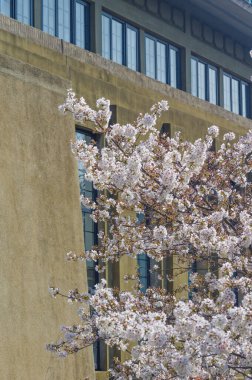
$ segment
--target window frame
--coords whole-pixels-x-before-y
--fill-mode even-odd
[[[70,39],[69,43],[75,44],[77,46],[85,50],[90,50],[90,4],[88,1],[84,0],[69,0],[70,4],[70,21],[69,26],[70,24]],[[85,8],[85,47],[83,48],[76,44],[76,5],[77,3],[83,5]],[[55,23],[55,31],[53,35],[59,38],[59,33],[58,18],[59,20],[58,13],[58,0],[51,0],[49,1],[54,1],[55,7],[55,13],[54,17]],[[43,26],[44,28],[44,1],[42,0],[41,3],[41,25],[42,31],[43,31],[47,33],[49,32],[44,31]]]
[[[131,24],[129,23],[125,20],[113,15],[112,14],[105,11],[102,11],[101,16],[101,24],[102,22],[102,18],[103,16],[108,18],[109,20],[109,37],[110,35],[109,43],[110,49],[110,58],[107,58],[103,56],[103,52],[102,51],[102,56],[107,59],[109,59],[113,62],[118,63],[112,59],[113,44],[112,43],[112,24],[113,20],[121,24],[122,24],[122,63],[121,65],[125,66],[131,70],[139,72],[140,60],[140,56],[139,45],[140,47],[139,38],[140,34],[139,33],[139,29]],[[133,69],[128,66],[128,62],[127,41],[127,30],[130,29],[136,32],[136,69]]]
[[[197,63],[196,68],[196,77],[197,83],[196,87],[197,91],[197,95],[193,95],[192,92],[192,84],[191,87],[191,95],[195,96],[200,99],[203,100],[207,101],[211,104],[215,105],[219,105],[219,98],[220,100],[219,91],[219,68],[195,55],[191,55],[191,61],[190,59],[191,67],[191,84],[192,82],[192,60],[193,60]],[[204,80],[205,86],[205,99],[200,98],[199,96],[198,75],[198,71],[199,63],[205,65],[205,76]],[[214,103],[210,102],[210,83],[209,76],[210,70],[208,69],[211,69],[215,71],[216,75],[216,103]]]
[[[97,340],[93,345],[94,358],[96,359],[95,366],[95,371],[99,371],[102,367],[101,360],[102,357],[101,352],[102,349],[100,340]],[[91,130],[82,128],[78,125],[76,125],[75,128],[75,135],[77,140],[77,134],[84,136],[82,137],[87,136],[91,138],[97,142],[99,138],[98,134],[92,132]],[[81,204],[81,213],[83,229],[84,243],[84,250],[85,248],[85,214],[90,214],[90,212],[85,211],[85,207]],[[98,245],[98,223],[93,222],[94,232],[94,243]],[[93,270],[94,276],[94,280],[95,284],[98,284],[100,280],[99,275],[99,274],[95,269]],[[98,191],[92,186],[92,201],[95,201],[98,195]],[[88,283],[88,267],[86,264],[86,269],[87,281]],[[79,179],[79,183],[80,193],[81,195],[81,184]],[[79,167],[77,168],[78,172],[78,176],[80,179],[79,171]],[[89,290],[89,283],[88,285],[88,292]]]
[[[244,80],[239,78],[237,76],[225,71],[223,71],[223,108],[228,111],[246,118],[251,118],[250,99],[250,94],[249,87],[250,89],[250,84]],[[230,80],[230,89],[229,87],[230,95],[230,107],[231,109],[229,110],[224,107],[224,95],[225,97],[224,88],[224,78],[225,76],[229,78]],[[239,113],[234,112],[233,109],[233,97],[232,84],[232,80],[234,80],[238,81],[238,103]],[[246,107],[246,115],[242,115],[242,104],[243,100],[242,89],[242,85],[245,85],[246,91],[246,97],[245,101]]]
[[[14,19],[24,24],[24,25],[28,25],[33,26],[34,24],[34,1],[32,0],[28,0],[29,5],[30,7],[29,22],[28,24],[18,19],[17,18],[17,5],[19,0],[10,0],[10,16],[6,16]],[[3,12],[2,14],[4,14]]]
[[[159,43],[165,45],[165,49],[166,71],[166,82],[159,82],[167,84],[171,86],[171,63],[170,58],[171,55],[170,52],[171,49],[175,51],[176,53],[176,80],[177,82],[176,87],[172,87],[174,88],[181,89],[181,49],[177,46],[172,43],[169,42],[146,32],[145,35],[145,42],[144,46],[145,52],[145,75],[149,77],[146,73],[146,53],[147,55],[146,46],[146,40],[147,38],[153,41],[154,43],[154,54],[155,74],[155,78],[150,77],[151,78],[159,81],[157,78],[157,43]]]

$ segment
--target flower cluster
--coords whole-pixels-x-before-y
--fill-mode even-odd
[[[176,276],[188,271],[194,263],[204,264],[204,270],[191,274],[189,283],[181,284],[191,298],[183,300],[175,290],[168,294],[164,290],[149,288],[144,295],[137,286],[130,293],[107,288],[104,281],[97,285],[95,293],[90,297],[75,290],[66,295],[69,301],[88,302],[91,312],[90,316],[80,308],[81,325],[64,328],[62,341],[48,347],[63,356],[77,351],[98,339],[103,339],[107,345],[131,351],[131,359],[123,363],[117,361],[111,373],[114,379],[235,379],[238,375],[245,379],[252,379],[252,186],[251,182],[252,162],[252,130],[238,140],[232,132],[225,134],[218,150],[212,152],[213,139],[218,138],[219,130],[217,126],[210,126],[205,137],[192,142],[182,140],[179,133],[171,137],[159,133],[157,122],[163,111],[168,109],[167,101],[162,101],[153,106],[148,113],[139,115],[135,123],[109,125],[109,102],[101,98],[97,103],[98,111],[92,110],[83,99],[77,100],[74,93],[70,91],[62,110],[70,112],[80,122],[93,122],[95,132],[104,132],[106,145],[100,151],[95,144],[78,141],[72,146],[77,159],[84,165],[86,179],[91,181],[100,194],[95,203],[83,198],[82,203],[91,210],[93,221],[107,224],[107,234],[99,233],[99,245],[80,255],[70,252],[67,260],[99,260],[100,271],[107,261],[117,261],[124,255],[135,258],[144,252],[157,262],[174,257],[179,268],[166,274],[171,282]],[[49,291],[54,298],[60,292],[56,287]]]

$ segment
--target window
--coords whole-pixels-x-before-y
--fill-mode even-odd
[[[2,13],[10,17],[14,18],[23,23],[30,25],[32,25],[33,19],[33,13],[32,0],[0,0],[0,13]]]
[[[195,57],[191,57],[191,94],[201,99],[206,100],[213,104],[218,104],[218,81],[217,68],[207,63],[202,61]]]
[[[141,291],[145,293],[148,287],[160,287],[160,282],[159,275],[161,271],[161,265],[155,260],[151,258],[146,254],[142,253],[137,256],[138,270],[139,279],[141,286]]]
[[[161,272],[161,263],[148,256],[146,253],[142,253],[138,255],[137,254],[138,274],[141,287],[141,291],[145,293],[148,287],[160,287],[161,284],[159,276]],[[141,213],[137,214],[138,223],[143,223],[147,226],[151,224],[151,214],[146,208],[145,214]]]
[[[90,250],[92,246],[97,245],[98,241],[98,232],[97,223],[94,223],[90,217],[91,211],[82,205],[81,209],[82,211],[83,229],[85,250]],[[80,193],[86,197],[91,199],[95,201],[97,194],[96,190],[94,189],[93,184],[85,179],[85,170],[82,165],[78,162],[78,168],[80,189]],[[87,268],[87,272],[88,288],[90,293],[92,293],[94,289],[95,284],[99,283],[99,277],[98,273],[95,269],[96,262],[91,261],[86,261]],[[81,130],[76,130],[76,140],[85,140],[88,144],[90,141],[95,139],[95,135],[87,131]],[[95,366],[96,370],[100,369],[101,346],[98,340],[93,346]]]
[[[0,12],[5,15],[10,17],[12,16],[11,13],[11,0],[1,0],[0,3]]]
[[[224,104],[225,109],[245,117],[249,117],[249,85],[245,82],[226,73],[224,73],[223,80]]]
[[[43,31],[56,36],[64,40],[75,44],[85,49],[89,49],[89,4],[81,0],[43,0],[43,16],[42,27]]]
[[[102,14],[102,56],[115,62],[126,66],[133,70],[138,70],[138,30],[132,26],[123,21],[113,17],[107,14]]]
[[[180,64],[179,49],[163,41],[157,39],[151,36],[145,36],[145,47],[146,69],[146,75],[161,82],[170,84],[171,86],[176,88],[180,88],[180,74],[179,76]]]

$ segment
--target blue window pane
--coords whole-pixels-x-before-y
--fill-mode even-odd
[[[157,72],[156,79],[164,83],[168,82],[167,81],[166,72],[167,72],[166,63],[166,45],[162,43],[158,42],[157,41],[156,48],[157,66]]]
[[[206,98],[206,84],[205,80],[206,76],[206,65],[200,62],[198,62],[198,97],[201,99],[205,100]]]
[[[232,112],[239,114],[239,84],[238,80],[234,79],[233,78],[231,83],[232,85]]]
[[[55,29],[55,15],[56,9],[55,4],[55,0],[43,0],[43,23],[42,27],[43,31],[44,31],[52,35],[55,35],[56,30]]]
[[[151,38],[146,37],[145,41],[146,51],[146,75],[150,77],[155,79],[155,44],[154,40],[150,39]]]
[[[198,86],[197,69],[197,62],[193,57],[191,60],[191,94],[194,96],[198,96],[198,92],[197,90]]]
[[[149,269],[149,257],[144,253],[141,254],[137,256],[138,270],[139,278],[141,286],[141,291],[145,293],[149,285],[150,274]]]
[[[113,61],[118,63],[121,64],[123,63],[123,37],[122,39],[123,33],[123,27],[122,23],[115,20],[112,20],[112,59]]]
[[[4,14],[5,15],[10,17],[11,13],[11,0],[0,0],[0,13]]]
[[[214,69],[210,67],[209,68],[209,102],[213,104],[217,104],[217,71]]]
[[[58,0],[58,37],[65,40],[66,41],[70,42],[70,1],[68,0]]]
[[[179,87],[178,86],[177,70],[178,66],[178,55],[177,50],[171,47],[170,50],[170,85],[175,88]]]
[[[80,47],[84,48],[86,47],[85,44],[86,39],[85,32],[85,14],[86,8],[84,4],[76,3],[76,45],[80,46]]]
[[[247,101],[248,94],[247,96],[248,90],[248,85],[244,83],[242,83],[241,90],[241,109],[242,107],[241,112],[242,116],[246,117],[247,115],[248,117],[248,112],[247,108],[248,100]]]
[[[21,21],[23,23],[30,25],[31,23],[31,5],[30,0],[17,0],[16,7],[16,14],[17,20]]]
[[[135,70],[137,70],[137,34],[136,30],[130,29],[132,28],[127,27],[126,39],[127,43],[127,52],[126,50],[127,58],[127,65],[130,69]]]
[[[102,56],[108,59],[111,59],[111,50],[110,45],[111,47],[110,28],[110,18],[104,15],[102,15]]]
[[[231,111],[231,78],[229,76],[225,75],[224,76],[223,80],[224,94],[224,108],[227,110]]]

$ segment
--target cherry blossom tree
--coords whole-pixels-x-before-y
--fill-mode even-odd
[[[172,138],[159,132],[157,121],[162,113],[168,110],[168,102],[162,101],[154,105],[148,113],[139,115],[134,123],[122,125],[118,124],[110,125],[110,102],[104,98],[97,100],[97,110],[91,109],[83,98],[77,99],[70,89],[66,101],[60,108],[62,112],[71,112],[74,119],[84,123],[92,123],[94,132],[104,134],[105,146],[99,150],[94,141],[89,145],[84,141],[76,141],[73,145],[73,153],[84,166],[86,179],[92,182],[98,193],[96,203],[82,196],[81,203],[92,210],[92,220],[108,224],[109,234],[99,231],[99,244],[89,251],[80,253],[68,252],[68,260],[92,260],[100,262],[96,269],[102,272],[107,262],[115,262],[125,255],[134,258],[143,253],[159,262],[175,255],[183,270],[189,271],[194,262],[206,262],[206,271],[201,273],[191,273],[189,284],[182,284],[190,296],[183,299],[181,295],[156,288],[150,288],[144,293],[137,278],[131,292],[108,288],[104,279],[97,286],[93,296],[74,289],[64,296],[71,302],[80,302],[79,322],[76,326],[63,326],[61,341],[48,345],[48,349],[62,356],[74,353],[102,338],[107,345],[130,352],[130,359],[122,363],[117,360],[111,372],[112,379],[236,379],[238,375],[245,379],[252,379],[252,268],[251,263],[252,241],[252,186],[251,182],[252,162],[252,129],[243,137],[237,138],[231,131],[220,138],[218,126],[210,126],[204,139],[198,139],[194,142],[184,141],[178,132]],[[51,296],[63,295],[58,288],[50,288]],[[220,147],[214,152],[212,148],[214,139],[218,139]],[[175,279],[169,274],[168,281]]]

